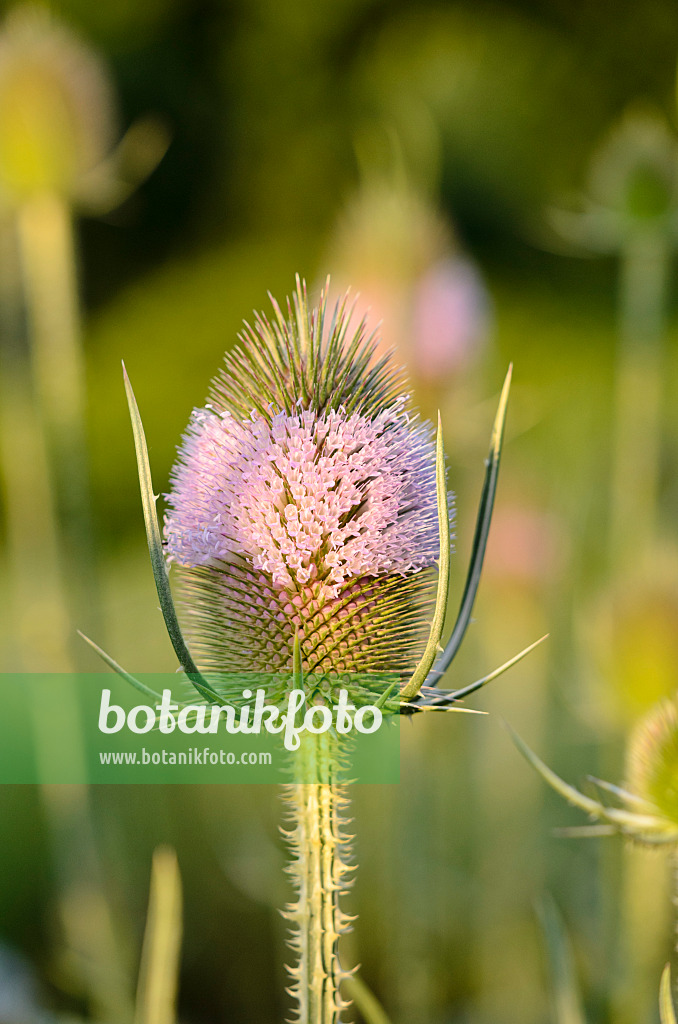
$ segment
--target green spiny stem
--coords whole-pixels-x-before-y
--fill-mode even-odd
[[[342,831],[347,821],[343,815],[348,802],[344,789],[335,782],[339,754],[337,737],[329,733],[306,736],[295,756],[295,777],[304,780],[285,787],[285,798],[292,828],[284,831],[292,852],[292,861],[288,868],[296,891],[296,899],[283,914],[292,924],[289,944],[297,956],[297,963],[288,969],[294,981],[289,991],[297,1002],[296,1012],[299,1024],[338,1024],[342,1011],[348,1004],[341,999],[339,985],[345,974],[340,965],[337,947],[340,936],[348,930],[351,920],[339,907],[340,896],[349,888],[352,868],[347,862],[347,848],[351,838]]]

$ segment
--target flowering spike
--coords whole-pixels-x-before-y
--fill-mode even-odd
[[[504,433],[508,399],[512,374],[512,363],[506,375],[493,427],[489,454],[486,464],[486,473],[477,518],[470,563],[457,620],[444,651],[425,680],[430,685],[435,685],[447,670],[459,649],[470,621],[473,607],[481,575],[494,504]]]

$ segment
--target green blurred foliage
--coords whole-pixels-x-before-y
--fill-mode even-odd
[[[119,97],[122,127],[150,111],[168,126],[173,142],[158,168],[120,210],[79,224],[89,402],[88,423],[105,634],[96,638],[131,671],[173,670],[147,557],[120,362],[124,358],[144,418],[157,491],[165,491],[178,438],[245,317],[291,291],[297,270],[315,286],[337,219],[369,168],[388,174],[395,166],[438,207],[485,276],[493,307],[494,339],[468,377],[459,376],[442,398],[451,483],[458,507],[451,606],[460,595],[494,406],[508,360],[516,365],[494,536],[473,626],[451,679],[460,685],[482,675],[548,630],[550,643],[475,702],[493,717],[441,716],[404,723],[401,786],[354,793],[358,879],[349,903],[361,918],[345,949],[396,1021],[412,1023],[536,1024],[549,1019],[547,979],[534,903],[550,890],[565,917],[589,1022],[654,1021],[659,973],[671,943],[658,857],[632,863],[618,843],[556,839],[551,830],[576,818],[529,774],[498,724],[503,715],[566,778],[589,772],[620,778],[626,709],[646,706],[633,688],[677,685],[671,644],[656,650],[665,626],[649,626],[607,564],[609,462],[615,357],[615,263],[554,252],[543,209],[586,182],[589,155],[614,118],[636,99],[653,102],[674,126],[678,18],[673,0],[621,4],[558,0],[423,2],[413,5],[397,0],[61,0],[53,9],[104,54]],[[163,841],[176,847],[184,884],[185,910],[180,1018],[275,1022],[285,1014],[284,925],[277,912],[287,898],[278,795],[269,789],[100,788],[92,793],[92,819],[121,941],[121,960],[138,962],[152,850]],[[38,795],[6,788],[0,795],[4,827],[0,853],[0,941],[28,954],[41,981],[41,1002],[54,1014],[87,1017],[90,1007],[64,968],[55,908],[57,887]],[[678,491],[678,360],[673,269],[665,350],[659,561],[675,546]],[[622,665],[630,616],[643,641]],[[661,608],[676,607],[676,578],[662,585]],[[605,624],[589,635],[603,607]],[[638,933],[649,956],[633,948]]]

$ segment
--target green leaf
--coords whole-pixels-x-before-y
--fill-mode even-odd
[[[123,374],[133,430],[142,502],[145,526],[152,568],[161,609],[168,633],[181,667],[199,693],[210,702],[225,705],[225,701],[201,675],[185,643],[179,624],[171,593],[156,510],[157,497],[154,495],[145,433],[132,387],[123,363]]]
[[[167,847],[158,847],[153,857],[149,906],[143,944],[135,1013],[135,1024],[175,1024],[179,961],[182,933],[182,900],[181,883],[176,856],[173,850]]]
[[[661,1024],[676,1024],[676,1016],[671,991],[671,978],[670,965],[666,964],[662,974],[660,985],[659,1003]]]
[[[350,974],[342,980],[342,988],[354,1004],[366,1024],[391,1024],[390,1020],[380,1003],[365,982],[356,974]]]
[[[436,486],[439,532],[439,569],[436,602],[428,640],[423,656],[413,674],[399,695],[404,702],[410,701],[419,691],[426,678],[437,655],[444,626],[449,586],[450,562],[450,540],[449,517],[441,420],[439,412],[438,419],[436,454]]]
[[[450,712],[459,713],[464,713],[476,715],[487,715],[487,712],[480,709],[468,708],[460,705],[450,704],[431,704],[416,702],[401,702],[400,709],[402,714],[415,713],[446,713]]]
[[[551,993],[554,1024],[586,1024],[569,941],[559,910],[551,897],[547,895],[537,909],[547,947],[551,979]]]
[[[627,790],[589,774],[586,779],[598,788],[610,793],[629,807],[634,807],[640,812],[652,812],[656,809],[650,802],[631,793]]]
[[[443,652],[431,670],[426,680],[428,685],[435,685],[448,669],[460,647],[469,624],[481,576],[493,510],[503,442],[507,407],[512,373],[512,364],[508,370],[502,390],[493,428],[489,454],[486,464],[486,471],[476,523],[470,563],[456,623]]]
[[[374,705],[376,707],[380,709],[385,706],[392,693],[397,685],[397,679],[384,692],[378,699]]]

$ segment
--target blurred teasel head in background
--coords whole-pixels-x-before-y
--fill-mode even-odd
[[[626,772],[628,789],[653,807],[668,824],[672,825],[678,841],[678,695],[674,694],[671,698],[660,701],[636,726],[632,732],[628,746]]]
[[[45,195],[55,196],[87,212],[105,212],[122,202],[159,162],[169,143],[166,129],[154,118],[139,119],[118,142],[118,113],[113,87],[101,56],[67,26],[59,22],[46,8],[36,4],[16,7],[7,14],[0,32],[0,208],[11,209]]]
[[[380,354],[394,349],[396,360],[407,363],[415,382],[447,385],[455,375],[474,364],[485,349],[490,332],[490,302],[482,277],[471,259],[460,250],[449,223],[431,201],[411,185],[378,178],[365,183],[346,206],[337,223],[328,251],[335,282],[340,288],[350,282],[356,292],[360,314],[368,314],[373,323],[381,322]]]
[[[661,112],[650,107],[633,105],[610,127],[591,156],[584,189],[562,208],[549,210],[549,218],[552,226],[564,241],[591,253],[614,253],[638,238],[659,235],[675,242],[678,237],[678,138]]]
[[[631,107],[612,127],[594,154],[590,167],[588,189],[590,200],[618,216],[621,230],[628,230],[675,218],[678,201],[678,139],[662,115],[657,111],[640,107]]]
[[[672,696],[676,686],[676,665],[678,661],[678,590],[676,583],[678,556],[668,545],[657,555],[646,558],[636,571],[628,572],[623,579],[610,585],[581,616],[582,636],[592,654],[596,671],[589,683],[588,706],[593,722],[612,724],[629,729],[659,701]]]
[[[100,59],[92,50],[39,6],[15,8],[7,15],[0,38],[0,178],[3,200],[7,203],[19,203],[45,191],[72,197],[77,194],[80,181],[107,156],[115,140],[117,117],[112,89]]]

